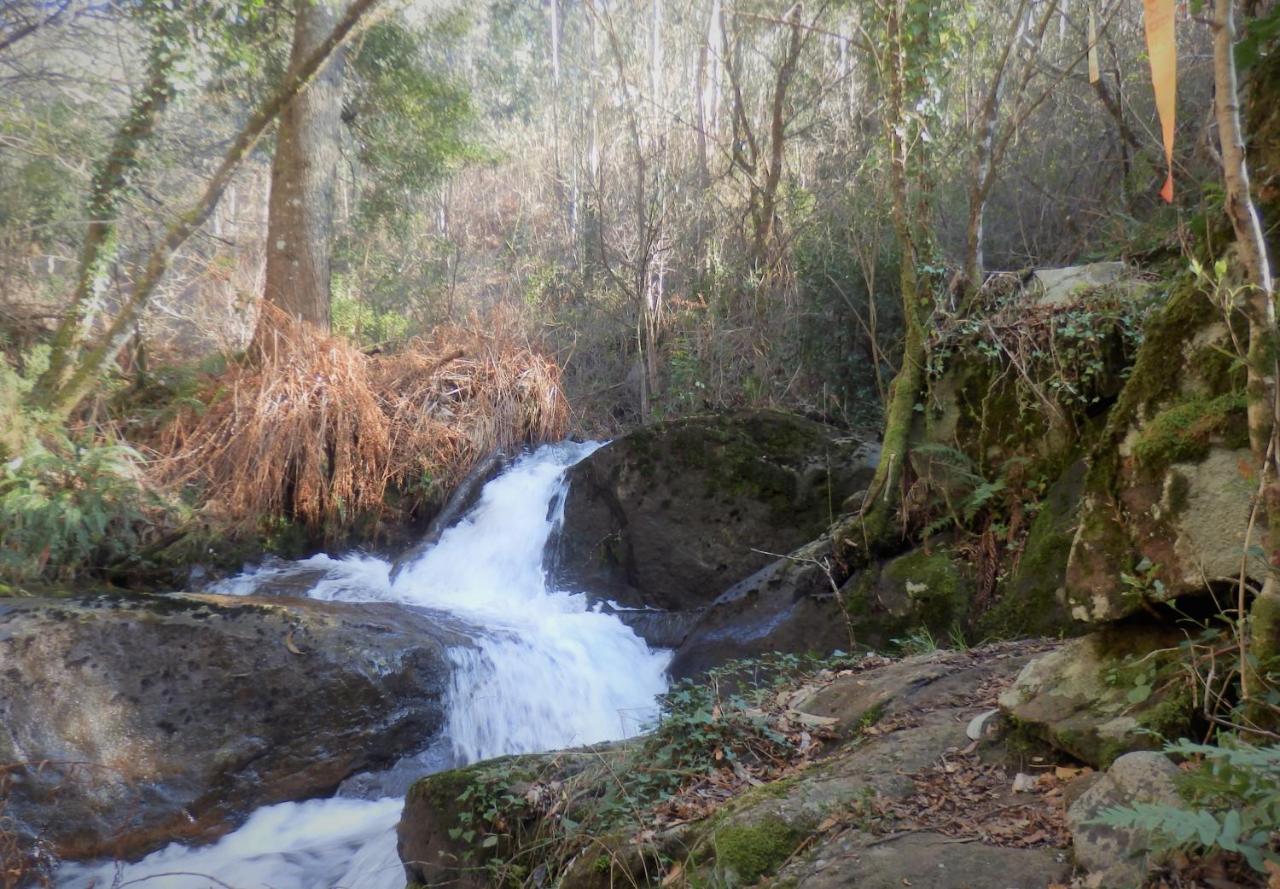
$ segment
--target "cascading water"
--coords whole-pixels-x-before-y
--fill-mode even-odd
[[[450,652],[456,666],[442,739],[449,749],[438,761],[457,765],[508,753],[526,753],[599,742],[635,734],[654,714],[654,698],[665,690],[668,654],[654,651],[614,616],[592,611],[584,595],[549,589],[543,560],[547,542],[563,512],[566,470],[599,445],[567,443],[544,447],[523,458],[486,486],[476,507],[442,536],[439,542],[392,580],[390,563],[366,556],[316,557],[288,566],[247,573],[223,585],[220,592],[251,594],[286,573],[323,572],[307,593],[314,598],[354,601],[386,601],[450,612],[479,630],[471,645]],[[229,886],[239,889],[400,889],[404,882],[393,835],[403,799],[397,795],[373,800],[342,798],[276,805],[257,810],[241,828],[209,847],[191,849],[175,844],[135,864],[67,867],[59,874],[59,886],[74,889],[128,884],[183,889]]]

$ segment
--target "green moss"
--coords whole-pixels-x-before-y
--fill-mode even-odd
[[[954,558],[950,550],[940,547],[930,552],[920,549],[867,569],[846,585],[842,593],[845,610],[853,622],[855,635],[859,642],[876,647],[887,647],[892,640],[923,628],[936,635],[946,635],[957,626],[966,624],[973,587],[970,572]]]
[[[1065,582],[1066,570],[1080,515],[1080,502],[1086,468],[1081,460],[1070,467],[1050,489],[1033,521],[1015,570],[998,585],[996,603],[981,616],[977,624],[978,637],[988,639],[1008,639],[1032,636],[1057,636],[1078,631],[1079,625],[1072,621],[1065,607],[1058,599],[1058,592]]]
[[[1246,397],[1244,393],[1232,392],[1209,398],[1196,398],[1180,402],[1160,412],[1146,424],[1133,448],[1133,456],[1144,469],[1154,472],[1178,462],[1194,462],[1204,458],[1215,441],[1222,440],[1229,447],[1247,447]]]
[[[804,838],[804,832],[780,819],[768,819],[754,824],[740,824],[721,827],[714,834],[713,841],[718,869],[731,873],[739,885],[752,885],[762,877],[775,871],[795,850]]]
[[[885,567],[884,578],[895,586],[900,585],[913,605],[911,609],[917,625],[936,631],[946,631],[966,615],[970,598],[970,585],[948,550],[938,549],[931,553],[922,550],[894,560]]]

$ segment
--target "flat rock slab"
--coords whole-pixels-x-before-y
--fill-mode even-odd
[[[143,596],[52,599],[11,599],[0,601],[0,762],[26,765],[11,772],[4,812],[27,841],[60,858],[137,857],[172,840],[207,841],[229,830],[257,806],[326,794],[354,772],[383,765],[426,746],[441,726],[451,667],[446,648],[466,642],[465,630],[445,617],[384,604],[328,603],[302,599],[187,595]]]
[[[851,886],[860,889],[902,889],[905,885],[933,889],[1043,889],[1053,883],[1064,881],[1071,869],[1064,851],[1045,848],[1022,849],[1001,847],[925,832],[906,835],[888,840],[855,830],[819,852],[818,856],[781,871],[778,881],[801,889],[844,889]]]

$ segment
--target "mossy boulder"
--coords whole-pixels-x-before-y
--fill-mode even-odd
[[[1164,739],[1175,739],[1189,732],[1194,708],[1188,678],[1181,663],[1181,632],[1175,627],[1120,626],[1075,639],[1027,664],[1011,687],[1000,696],[1000,707],[1016,722],[1059,749],[1095,767],[1104,768],[1125,752],[1158,748]]]
[[[1232,357],[1235,342],[1248,339],[1241,317],[1227,316],[1191,275],[1171,283],[1167,305],[1152,321],[1125,389],[1108,417],[1106,430],[1091,455],[1079,525],[1070,556],[1065,586],[1073,617],[1090,622],[1114,621],[1138,613],[1154,602],[1207,594],[1216,586],[1237,582],[1243,565],[1247,574],[1260,579],[1266,569],[1261,560],[1247,556],[1251,541],[1245,541],[1256,484],[1254,462],[1249,451],[1243,369]]]
[[[973,565],[944,544],[914,550],[881,563],[874,563],[848,581],[841,591],[843,610],[852,626],[857,643],[875,648],[888,648],[913,631],[924,630],[938,640],[966,629],[974,587]]]
[[[927,397],[912,434],[920,445],[912,459],[918,475],[934,484],[946,485],[951,456],[937,454],[938,448],[963,452],[972,471],[990,480],[1011,473],[1054,479],[1092,444],[1101,428],[1100,418],[1120,394],[1137,349],[1135,332],[1151,301],[1149,287],[1120,262],[1035,271],[1021,282],[1010,282],[1011,292],[992,295],[992,305],[948,327],[932,350]],[[965,477],[951,495],[958,501],[972,485],[973,477]]]
[[[752,411],[685,418],[635,430],[602,448],[570,470],[563,533],[559,539],[554,575],[559,584],[632,606],[679,610],[701,608],[778,557],[818,537],[834,519],[847,497],[865,488],[873,473],[879,450],[868,438],[844,436],[829,427],[798,416],[772,411]]]

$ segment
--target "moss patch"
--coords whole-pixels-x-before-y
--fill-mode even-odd
[[[1180,402],[1160,412],[1145,426],[1133,449],[1134,457],[1146,471],[1155,472],[1177,462],[1195,462],[1204,458],[1215,441],[1222,441],[1230,448],[1247,447],[1246,395],[1242,392],[1230,392],[1210,398],[1197,398]]]
[[[1050,490],[1030,528],[1017,568],[999,584],[997,601],[977,621],[977,636],[984,639],[1009,639],[1033,636],[1055,636],[1077,633],[1081,626],[1072,620],[1066,607],[1058,598],[1058,591],[1063,586],[1080,511],[1080,501],[1086,468],[1082,461],[1071,466]]]
[[[759,823],[728,825],[716,830],[713,837],[717,869],[732,875],[733,882],[738,885],[752,885],[762,877],[771,873],[784,863],[804,839],[804,832],[780,819],[769,819]]]
[[[841,593],[846,611],[853,620],[855,635],[859,642],[882,648],[890,645],[892,640],[922,628],[935,635],[944,635],[966,623],[973,590],[972,576],[968,566],[960,562],[947,547],[938,547],[931,551],[916,550],[864,571],[848,583]]]

